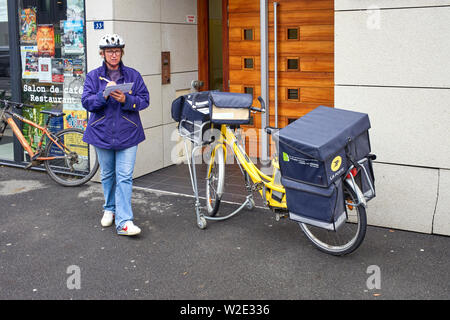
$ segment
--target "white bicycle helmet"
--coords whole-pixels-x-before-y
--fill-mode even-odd
[[[113,48],[123,48],[125,47],[125,43],[121,37],[119,35],[115,34],[107,34],[102,37],[99,42],[99,47],[100,49]]]

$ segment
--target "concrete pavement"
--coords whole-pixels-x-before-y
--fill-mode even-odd
[[[193,198],[149,192],[142,188],[134,189],[133,202],[135,221],[142,229],[142,235],[133,238],[116,235],[113,228],[102,228],[100,222],[103,200],[100,184],[91,182],[81,187],[65,188],[54,183],[46,173],[0,166],[0,299],[136,299],[175,300],[246,299],[256,300],[341,299],[450,299],[450,237],[439,236],[372,227],[368,228],[366,238],[361,247],[351,255],[338,258],[321,253],[312,246],[297,224],[289,220],[277,222],[270,211],[256,208],[252,211],[245,211],[225,222],[209,222],[207,229],[201,230],[196,227]],[[237,206],[225,203],[221,209],[231,211]]]

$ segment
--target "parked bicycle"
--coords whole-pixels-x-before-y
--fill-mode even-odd
[[[45,126],[41,126],[33,121],[26,119],[19,114],[13,111],[13,108],[34,108],[33,106],[4,100],[0,100],[0,140],[3,135],[9,123],[13,133],[26,151],[30,158],[30,163],[24,168],[28,169],[34,166],[38,166],[43,163],[48,174],[54,181],[64,186],[79,186],[87,182],[94,176],[97,171],[99,166],[96,151],[82,140],[84,131],[76,128],[69,128],[53,133],[48,129],[48,127],[52,118],[57,118],[62,117],[66,114],[60,111],[42,110],[39,112],[48,115]],[[31,126],[39,130],[42,134],[35,152],[24,136],[16,123],[14,119],[18,120]]]
[[[206,228],[208,220],[224,220],[230,218],[245,208],[252,209],[255,205],[253,193],[258,192],[265,203],[276,215],[277,222],[282,217],[288,217],[299,224],[304,233],[319,250],[334,255],[343,255],[351,253],[361,245],[365,236],[367,223],[366,212],[367,201],[375,197],[374,180],[372,165],[375,156],[368,153],[367,115],[324,107],[320,107],[308,117],[303,117],[310,125],[315,118],[332,111],[333,115],[329,123],[344,122],[346,126],[353,121],[358,122],[357,126],[364,127],[362,134],[354,137],[354,141],[348,140],[349,136],[345,136],[345,145],[340,146],[337,138],[328,147],[336,146],[339,151],[330,158],[322,159],[302,150],[293,143],[286,141],[283,132],[296,138],[303,133],[297,122],[293,127],[282,129],[267,127],[266,132],[272,136],[277,146],[277,152],[272,160],[272,176],[266,175],[253,163],[243,147],[240,126],[249,122],[250,112],[265,112],[264,102],[259,96],[260,108],[252,107],[252,95],[216,92],[200,92],[180,97],[172,103],[172,117],[179,122],[179,134],[184,138],[191,180],[196,200],[195,207],[198,227],[202,229]],[[225,162],[227,150],[231,150],[244,177],[245,185],[248,194],[245,201],[231,214],[219,215],[220,204],[225,191]],[[195,152],[210,144],[210,157],[206,177],[206,210],[202,210],[198,189],[196,170]],[[310,170],[322,172],[317,181],[308,181],[317,176],[311,175]],[[192,142],[193,147],[189,157],[186,141]],[[346,130],[341,136],[350,135],[351,130]],[[211,135],[210,129],[217,131]],[[330,129],[331,134],[338,131]],[[326,127],[327,121],[321,120]],[[322,133],[321,138],[328,135]],[[335,112],[340,115],[335,118]],[[282,155],[280,162],[279,151]]]

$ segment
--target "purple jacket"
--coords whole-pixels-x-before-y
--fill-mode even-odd
[[[149,104],[149,92],[140,74],[134,69],[124,66],[122,62],[120,64],[121,75],[116,84],[135,82],[130,93],[126,93],[126,100],[123,105],[111,97],[105,100],[103,96],[103,90],[105,89],[107,82],[98,78],[101,77],[107,78],[107,71],[105,63],[100,67],[88,73],[85,80],[82,98],[82,106],[91,113],[83,138],[83,142],[105,149],[113,149],[118,150],[128,148],[136,145],[145,140],[144,132],[138,111],[145,109]]]

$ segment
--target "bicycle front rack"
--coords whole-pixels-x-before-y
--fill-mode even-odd
[[[226,216],[214,217],[207,216],[203,214],[198,189],[195,155],[198,150],[207,145],[211,144],[214,140],[204,141],[201,136],[206,126],[210,126],[210,121],[201,124],[189,123],[195,129],[192,133],[184,127],[181,121],[178,128],[179,134],[184,140],[185,152],[189,170],[191,182],[195,198],[195,207],[197,222],[197,226],[201,229],[205,229],[207,225],[207,220],[218,221],[229,219],[234,216],[246,207],[250,207],[254,206],[253,194],[247,195],[246,200],[234,211]],[[190,155],[187,144],[187,140],[191,142],[193,146]]]

